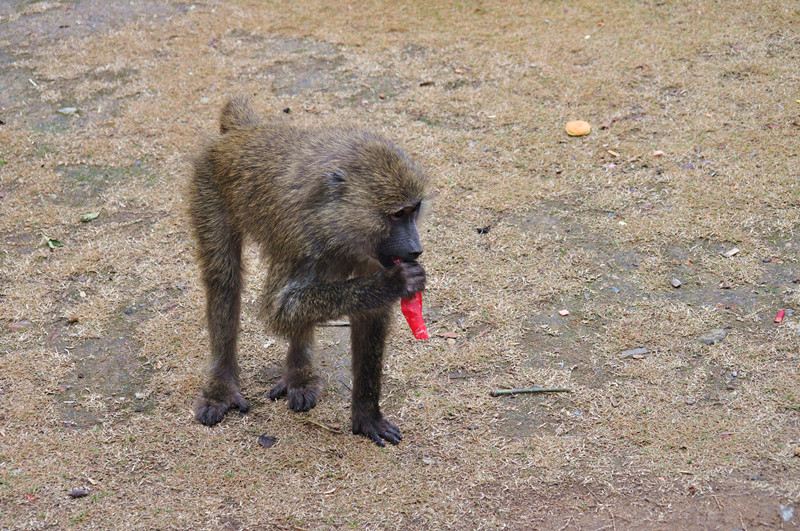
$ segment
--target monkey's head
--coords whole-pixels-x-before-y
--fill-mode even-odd
[[[395,256],[405,261],[415,261],[423,252],[416,223],[428,205],[430,179],[406,154],[385,139],[368,134],[363,134],[356,138],[352,138],[342,158],[336,161],[336,169],[326,174],[328,203],[331,207],[329,218],[335,231],[332,235],[334,245],[350,254],[377,260],[386,268],[393,266]]]

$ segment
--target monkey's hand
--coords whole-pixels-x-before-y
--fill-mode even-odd
[[[354,434],[361,434],[374,441],[378,446],[385,447],[385,440],[396,446],[402,438],[400,431],[396,426],[387,420],[380,414],[380,413],[376,416],[353,416],[353,426],[352,430]]]
[[[384,271],[384,276],[391,292],[397,297],[406,298],[424,290],[426,279],[426,275],[422,266],[417,262],[399,262],[390,268]]]

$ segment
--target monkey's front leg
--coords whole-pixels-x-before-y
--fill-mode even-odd
[[[353,388],[352,395],[352,430],[354,434],[362,434],[381,446],[385,446],[384,440],[397,445],[402,437],[398,428],[383,417],[380,411],[379,404],[383,363],[383,357],[389,322],[391,305],[372,311],[350,316],[352,355]]]

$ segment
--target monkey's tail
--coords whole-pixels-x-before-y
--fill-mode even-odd
[[[260,121],[249,100],[246,96],[237,95],[230,98],[223,107],[220,117],[220,130],[222,134],[232,130],[258,126]]]

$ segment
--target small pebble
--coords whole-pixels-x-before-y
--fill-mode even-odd
[[[727,258],[729,258],[735,255],[740,252],[740,249],[739,249],[735,247],[723,253],[723,255]]]
[[[794,508],[791,506],[786,506],[781,504],[780,507],[781,516],[784,522],[788,522],[791,521],[794,515]]]
[[[569,310],[563,309],[558,312],[560,316],[566,316],[570,314]]]
[[[81,498],[87,496],[89,493],[88,489],[82,488],[76,488],[68,492],[68,496],[72,497],[73,498]]]
[[[448,338],[446,341],[448,345],[452,346],[456,344],[456,339],[452,338]]]
[[[57,112],[63,115],[68,116],[74,114],[78,111],[78,109],[74,107],[63,107],[65,108],[58,109],[58,111]]]
[[[648,349],[643,347],[623,351],[620,355],[622,359],[632,358],[637,359],[642,359],[645,355],[649,353]]]
[[[673,278],[671,282],[671,285],[675,288],[679,288],[682,284],[682,283],[679,279],[675,278]]]

